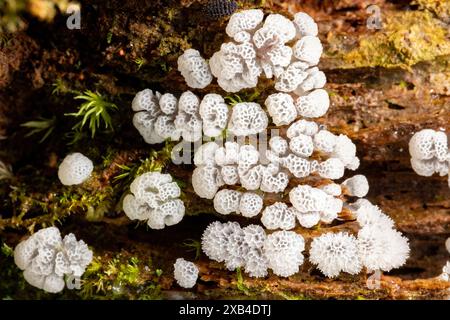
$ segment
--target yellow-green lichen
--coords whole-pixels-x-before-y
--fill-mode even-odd
[[[343,63],[343,68],[367,67],[379,67],[392,68],[399,67],[405,69],[409,69],[414,65],[420,62],[433,60],[440,56],[450,55],[450,44],[448,30],[442,22],[434,18],[430,12],[426,11],[409,11],[398,13],[388,13],[384,15],[383,28],[370,35],[366,34],[362,35],[357,46],[342,55]]]
[[[448,0],[416,0],[411,3],[417,5],[418,5],[420,9],[425,9],[430,11],[434,13],[438,18],[442,19],[448,23],[450,19],[450,1]]]

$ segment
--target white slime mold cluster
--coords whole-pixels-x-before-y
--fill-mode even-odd
[[[411,157],[411,164],[413,169],[418,175],[425,176],[432,176],[435,172],[442,176],[448,175],[448,183],[450,188],[450,152],[448,144],[448,138],[446,133],[442,131],[437,131],[430,129],[424,129],[414,134],[409,143],[409,150]]]
[[[35,233],[26,240],[19,243],[14,250],[14,260],[18,268],[24,271],[23,274],[25,279],[30,285],[51,293],[57,293],[63,290],[65,286],[65,277],[69,276],[76,277],[81,277],[87,266],[91,263],[93,256],[92,252],[82,240],[77,241],[74,234],[69,234],[62,238],[59,230],[55,227],[51,227],[42,229]]]
[[[127,216],[132,220],[146,221],[148,226],[153,229],[162,229],[166,226],[174,225],[180,222],[183,218],[185,211],[184,203],[179,199],[181,191],[177,183],[173,181],[171,174],[162,174],[158,172],[148,172],[137,177],[130,185],[131,194],[126,195],[123,201],[123,209]]]

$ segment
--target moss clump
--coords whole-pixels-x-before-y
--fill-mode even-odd
[[[82,298],[97,299],[121,299],[125,298],[132,299],[141,299],[148,300],[161,299],[161,289],[159,282],[163,270],[154,268],[151,260],[145,263],[137,257],[131,256],[126,252],[122,252],[111,258],[104,256],[95,257],[83,276],[82,285],[82,289],[78,293]]]
[[[398,67],[409,70],[411,66],[423,61],[431,61],[438,57],[450,54],[450,42],[448,39],[448,31],[442,24],[442,22],[434,18],[430,12],[426,11],[408,11],[410,12],[392,13],[384,14],[383,29],[377,31],[372,35],[367,36],[366,34],[362,36],[357,47],[343,54],[344,68],[365,67],[378,67],[393,68]]]
[[[416,0],[412,3],[419,6],[419,8],[428,10],[434,13],[438,17],[448,23],[450,22],[450,1],[434,0]]]

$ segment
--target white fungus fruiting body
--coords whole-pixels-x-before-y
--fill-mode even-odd
[[[294,15],[294,19],[293,21],[297,31],[297,33],[300,37],[307,36],[317,36],[318,32],[318,27],[313,18],[311,17],[307,14],[303,12],[299,12]]]
[[[450,237],[448,238],[447,239],[445,243],[445,246],[448,252],[450,253]]]
[[[362,175],[356,175],[346,180],[341,184],[343,185],[347,190],[348,195],[353,196],[359,197],[360,198],[366,196],[369,190],[369,185],[366,177]]]
[[[450,261],[447,261],[447,262],[444,266],[442,270],[442,274],[441,277],[443,280],[450,281]]]
[[[216,137],[220,135],[227,125],[228,119],[228,107],[223,98],[223,97],[217,94],[206,94],[202,100],[199,107],[199,113],[202,119],[203,123],[203,131],[206,136],[212,137]]]
[[[224,147],[219,147],[215,142],[208,142],[198,148],[194,155],[194,163],[197,167],[193,170],[192,183],[195,193],[203,198],[213,199],[221,186],[228,185],[232,185],[241,184],[241,186],[250,191],[259,189],[265,192],[281,192],[286,188],[289,181],[287,173],[283,171],[277,164],[262,165],[259,152],[253,145],[240,145],[235,142],[226,142]],[[254,195],[246,195],[245,199],[252,196],[256,206],[253,210],[260,212],[261,200]],[[256,213],[246,212],[246,208],[244,204],[240,202],[240,207],[244,206],[242,212],[244,216],[251,215],[256,215]]]
[[[272,118],[274,123],[278,126],[283,125],[287,125],[294,121],[297,117],[297,113],[294,102],[293,98],[289,95],[284,93],[276,93],[271,95],[265,100],[265,104],[267,108],[269,114]]]
[[[295,216],[293,212],[289,210],[287,205],[284,203],[278,202],[274,204],[266,207],[263,211],[261,221],[266,228],[270,230],[280,229],[287,230],[291,229],[295,227]]]
[[[223,43],[219,52],[214,53],[209,62],[212,74],[217,78],[217,82],[221,88],[228,92],[237,92],[243,89],[255,87],[257,84],[259,75],[261,74],[261,69],[256,63],[256,52],[253,46],[247,42],[237,44],[233,43]]]
[[[184,216],[185,210],[184,204],[179,198],[181,191],[179,187],[169,174],[163,174],[156,172],[148,172],[136,178],[130,185],[131,194],[126,195],[123,201],[123,209],[126,215],[132,220],[136,220],[147,221],[148,226],[153,229],[162,229],[166,226],[174,225],[180,222]]]
[[[224,262],[229,270],[233,270],[239,267],[244,267],[250,276],[259,277],[264,277],[267,273],[267,260],[262,249],[266,238],[266,234],[260,226],[250,225],[242,229],[237,222],[233,222],[221,223],[216,221],[210,224],[203,233],[202,240],[202,250],[209,258],[220,262]]]
[[[203,89],[211,83],[212,79],[212,75],[207,62],[200,55],[199,51],[192,49],[187,49],[178,59],[178,69],[184,78],[186,82],[189,87],[194,88]]]
[[[312,242],[310,252],[310,261],[314,264],[316,264],[319,270],[326,276],[332,278],[338,276],[341,271],[351,274],[356,274],[360,272],[362,265],[358,255],[358,245],[355,237],[346,233],[340,232],[338,233],[327,233],[315,238]]]
[[[301,265],[303,264],[304,258],[302,253],[305,247],[305,245],[303,237],[291,231],[277,231],[267,236],[264,246],[264,252],[268,261],[268,266],[277,276],[288,277],[298,272]]]
[[[269,14],[265,19],[262,10],[243,10],[232,15],[226,28],[226,32],[232,41],[223,44],[218,52],[214,53],[209,62],[212,74],[216,77],[218,83],[225,91],[236,92],[243,89],[255,87],[258,82],[258,78],[262,75],[269,79],[276,78],[275,89],[284,92],[295,92],[301,95],[313,89],[318,89],[324,86],[326,80],[324,74],[315,69],[311,68],[318,63],[323,49],[317,34],[317,26],[311,17],[306,14],[297,14],[292,21],[279,14]]]
[[[430,129],[423,129],[413,135],[409,143],[409,150],[411,157],[411,165],[413,169],[418,175],[425,176],[431,176],[436,173],[437,173],[441,176],[449,175],[448,183],[450,188],[450,151],[448,145],[448,138],[446,133],[441,131],[437,131]]]
[[[221,186],[224,184],[219,169],[213,166],[206,165],[204,166],[200,166],[194,169],[192,176],[192,185],[196,194],[203,198],[209,199],[213,199],[219,188]]]
[[[216,194],[214,198],[214,207],[217,212],[224,215],[227,215],[233,212],[237,212],[239,209],[239,205],[241,196],[241,192],[233,190],[222,189]]]
[[[68,186],[81,184],[88,179],[91,175],[94,167],[92,161],[81,153],[72,153],[65,157],[59,167],[58,172],[58,176],[61,183]]]
[[[226,30],[227,35],[233,38],[237,35],[243,32],[249,32],[253,30],[258,27],[264,18],[264,14],[262,10],[256,9],[252,9],[250,10],[246,10],[234,13],[230,18]]]
[[[266,114],[259,104],[255,103],[238,103],[233,107],[231,117],[229,122],[228,127],[229,132],[237,136],[247,136],[252,135],[263,132],[267,127],[268,123],[268,119]]]
[[[182,139],[189,142],[199,141],[203,134],[212,137],[216,137],[220,135],[225,128],[228,122],[229,113],[228,108],[221,96],[216,94],[206,94],[202,101],[194,94],[190,91],[183,92],[178,100],[174,95],[167,93],[162,95],[149,89],[145,89],[137,93],[132,102],[132,108],[135,113],[133,119],[133,123],[147,144],[156,144],[161,143],[168,139],[175,141]]]
[[[317,89],[312,91],[306,95],[299,97],[296,101],[296,107],[299,115],[308,118],[315,118],[323,116],[328,110],[330,103],[328,94],[325,90],[321,89]]]
[[[372,226],[376,225],[384,229],[392,229],[394,226],[394,222],[391,218],[386,215],[376,206],[372,204],[367,200],[361,199],[351,205],[352,210],[356,216],[357,221],[361,227]]]
[[[232,106],[229,119],[225,112],[228,108],[220,95],[208,94],[200,104],[200,115],[203,122],[203,134],[210,136],[226,133],[237,136],[239,143],[228,141],[221,147],[219,139],[204,144],[194,153],[194,169],[192,183],[195,193],[200,197],[213,200],[216,211],[224,215],[235,213],[250,218],[261,214],[261,222],[266,229],[276,230],[268,236],[261,226],[251,225],[242,229],[237,222],[214,222],[207,227],[202,237],[202,249],[209,258],[223,263],[228,270],[243,268],[251,277],[264,277],[271,268],[274,274],[285,277],[295,274],[303,263],[304,240],[300,235],[288,230],[296,227],[296,221],[304,228],[311,228],[319,224],[331,224],[337,219],[344,220],[343,208],[352,212],[360,226],[358,237],[343,232],[323,234],[312,241],[310,259],[327,277],[337,277],[341,271],[356,275],[365,267],[369,270],[390,270],[404,264],[409,254],[408,240],[394,229],[393,221],[367,200],[360,199],[350,205],[345,202],[352,197],[365,197],[369,188],[367,179],[361,175],[356,175],[339,184],[334,182],[314,183],[315,187],[297,182],[289,184],[291,179],[301,179],[307,184],[311,175],[314,181],[334,180],[343,178],[346,169],[356,170],[360,165],[355,145],[347,135],[330,133],[324,126],[305,119],[323,117],[330,107],[330,98],[325,88],[326,75],[317,67],[323,48],[318,36],[318,26],[306,13],[297,13],[292,21],[279,14],[270,14],[265,17],[261,10],[243,10],[232,15],[226,28],[230,41],[222,44],[219,51],[214,53],[209,62],[211,72],[217,79],[218,85],[227,92],[237,92],[243,89],[256,87],[261,76],[273,80],[276,92],[269,95],[264,103],[271,120],[257,102],[238,102]],[[268,148],[261,147],[262,143],[258,140],[258,148],[252,144],[252,136],[263,132],[271,122],[276,126],[284,126],[281,137],[271,133]],[[423,172],[443,171],[443,165],[428,164],[428,158],[419,163]],[[264,208],[265,196],[270,193],[277,194],[277,200]],[[444,137],[440,134],[432,143],[441,151]],[[435,158],[442,159],[445,152],[438,151]],[[291,206],[283,202],[288,192]]]
[[[356,216],[357,221],[361,228],[358,233],[358,248],[360,260],[364,267],[373,271],[377,270],[388,271],[403,265],[409,256],[409,248],[408,239],[401,235],[402,234],[394,229],[394,222],[376,206],[364,199],[361,199],[349,206]]]
[[[55,227],[49,227],[38,231],[26,240],[19,243],[14,250],[14,260],[17,266],[24,271],[24,278],[30,284],[51,293],[57,293],[63,290],[65,285],[64,276],[81,277],[87,266],[91,263],[93,256],[92,252],[82,240],[77,241],[73,234],[69,234],[62,238],[59,230]]]
[[[259,214],[261,211],[263,207],[263,198],[259,195],[255,193],[251,192],[245,192],[241,197],[239,207],[239,212],[240,212],[242,216],[250,218],[255,216]]]
[[[178,104],[178,113],[175,118],[174,122],[176,130],[180,133],[182,137],[185,141],[194,142],[200,140],[202,137],[202,120],[199,114],[200,101],[198,97],[190,91],[185,91],[180,97]]]
[[[197,281],[199,271],[197,266],[193,262],[187,261],[182,258],[178,258],[174,265],[174,277],[178,284],[180,286],[184,288],[190,288],[194,287]]]
[[[220,262],[224,262],[229,270],[233,270],[239,267],[243,267],[245,271],[252,277],[263,277],[267,275],[267,269],[271,269],[275,274],[283,277],[287,277],[292,275],[299,271],[299,267],[303,264],[303,253],[305,246],[304,239],[299,235],[294,232],[288,231],[277,231],[267,236],[262,227],[255,225],[250,225],[242,229],[237,222],[233,222],[221,223],[217,221],[210,224],[203,233],[202,240],[202,250],[209,258]]]
[[[368,270],[377,270],[388,271],[401,266],[405,263],[409,255],[409,249],[408,240],[397,231],[392,229],[383,228],[376,225],[363,227],[358,233],[358,244],[359,256],[362,263]]]
[[[293,207],[292,207],[288,209],[296,216],[298,220],[300,225],[305,228],[311,228],[318,224],[320,221],[322,217],[321,213],[316,211],[314,212],[301,212],[297,210]]]

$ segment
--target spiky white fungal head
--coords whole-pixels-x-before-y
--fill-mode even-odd
[[[410,251],[407,238],[403,237],[398,231],[391,229],[381,227],[377,225],[369,225],[362,228],[358,233],[358,244],[359,256],[362,263],[368,270],[378,270],[389,271],[394,268],[398,268],[404,264],[409,256],[409,251]]]
[[[346,233],[340,232],[338,233],[327,233],[315,238],[312,242],[310,252],[310,261],[314,264],[316,264],[319,270],[326,276],[332,278],[338,276],[340,272],[346,272],[352,274],[356,274],[360,272],[362,265],[358,255],[358,247],[356,238],[352,235]]]
[[[382,212],[379,207],[372,204],[366,199],[360,199],[351,206],[356,216],[357,221],[361,227],[370,226],[378,226],[384,229],[391,229],[395,226],[393,220]]]

